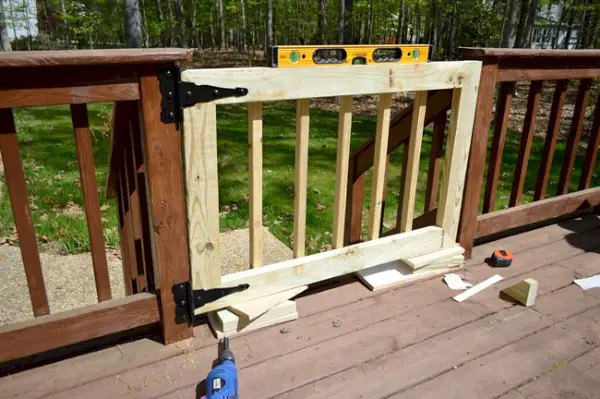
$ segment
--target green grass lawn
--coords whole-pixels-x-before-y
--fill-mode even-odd
[[[68,107],[41,107],[15,110],[15,115],[36,230],[40,243],[58,243],[62,251],[70,253],[90,250],[88,240],[74,139]],[[271,103],[264,106],[263,160],[264,225],[284,243],[291,245],[293,225],[295,134],[295,108],[293,103]],[[307,202],[307,253],[313,253],[330,244],[333,213],[337,135],[337,113],[312,109],[310,116],[309,166]],[[247,113],[246,106],[224,106],[218,108],[218,137],[219,187],[221,210],[221,230],[244,228],[248,226],[248,172]],[[118,247],[118,234],[114,201],[106,201],[103,196],[108,156],[110,104],[93,104],[88,107],[93,136],[95,160],[107,246]],[[509,132],[505,149],[496,205],[496,209],[507,207],[519,146],[519,133]],[[391,155],[384,221],[387,228],[394,226],[398,201],[402,155],[402,147]],[[523,197],[524,202],[532,201],[544,140],[535,136]],[[423,211],[427,169],[432,132],[426,129],[422,150],[416,206],[416,215]],[[375,132],[375,118],[354,116],[351,147],[355,149]],[[5,184],[4,199],[0,205],[0,236],[14,235],[14,224]],[[566,144],[559,142],[557,146],[549,188],[549,196],[554,195]],[[571,185],[573,191],[577,189],[584,149],[580,148]],[[368,208],[370,194],[370,173],[366,182],[365,212]],[[597,173],[593,180],[593,185],[599,185],[600,181]]]

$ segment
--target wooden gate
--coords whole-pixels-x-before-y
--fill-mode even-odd
[[[221,298],[196,310],[198,314],[401,259],[406,259],[428,253],[431,262],[436,261],[436,253],[446,247],[456,245],[456,241],[481,68],[481,63],[476,61],[462,61],[390,66],[359,66],[332,68],[275,69],[261,68],[187,70],[182,73],[182,81],[227,88],[241,87],[249,90],[246,96],[222,98],[184,109],[183,121],[189,243],[193,285],[196,289],[249,283],[250,289]],[[296,137],[294,227],[293,247],[295,259],[262,267],[262,102],[296,100]],[[250,270],[221,277],[220,259],[217,143],[218,139],[216,105],[248,103],[250,251]],[[304,257],[309,126],[309,98],[340,96],[333,234],[333,250]],[[344,239],[348,164],[352,118],[352,96],[374,94],[379,96],[374,164],[369,215],[368,241],[343,248]],[[444,166],[443,182],[435,226],[412,230],[420,151],[425,118],[428,90],[453,89],[453,96]],[[392,95],[398,92],[415,92],[408,160],[405,176],[400,233],[379,239]]]

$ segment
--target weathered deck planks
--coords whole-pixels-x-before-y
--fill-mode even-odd
[[[282,335],[278,326],[250,333],[231,340],[240,370],[240,388],[242,397],[322,397],[333,393],[345,397],[357,397],[362,393],[414,397],[411,392],[442,389],[442,382],[459,378],[451,387],[467,397],[498,396],[516,390],[530,377],[538,376],[564,358],[562,344],[574,360],[599,346],[598,329],[591,321],[600,310],[600,293],[592,291],[584,293],[572,283],[573,278],[600,273],[600,218],[588,217],[579,220],[568,221],[475,247],[473,259],[467,263],[466,275],[475,282],[498,272],[505,277],[504,281],[461,304],[453,302],[450,298],[454,293],[436,278],[414,283],[395,290],[372,293],[356,281],[297,299],[300,319],[286,324],[292,332]],[[134,342],[121,346],[122,354],[115,348],[23,372],[0,380],[0,387],[7,396],[93,397],[194,397],[196,387],[205,377],[216,354],[215,339],[201,337],[167,348]],[[528,276],[540,281],[540,298],[533,310],[513,304],[499,297],[498,292],[505,287]],[[515,252],[515,262],[511,268],[499,270],[489,268],[483,261],[498,246]],[[529,372],[516,368],[493,378],[477,363],[480,358],[488,358],[491,364],[510,369],[513,361],[533,362]],[[476,387],[472,394],[466,389],[473,386],[469,373],[490,379],[489,391]],[[550,350],[531,357],[505,348],[538,348],[548,344]],[[56,376],[52,384],[35,386],[50,375]],[[82,364],[100,364],[88,372],[79,370]],[[207,334],[205,329],[197,326],[196,334]],[[339,329],[332,326],[333,319],[341,322]],[[583,316],[595,311],[587,320]]]

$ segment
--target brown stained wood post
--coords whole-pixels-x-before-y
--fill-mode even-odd
[[[191,323],[176,324],[175,320],[176,310],[172,289],[174,284],[191,279],[187,238],[187,228],[182,166],[181,137],[176,124],[166,124],[161,121],[161,96],[157,74],[157,68],[148,68],[140,78],[141,99],[140,110],[141,114],[144,161],[146,169],[146,185],[150,207],[149,214],[158,280],[160,288],[160,303],[162,334],[166,344],[192,337],[193,333]]]
[[[137,267],[137,260],[135,251],[132,227],[132,221],[128,190],[126,180],[126,171],[124,166],[119,176],[120,204],[122,209],[123,221],[123,233],[122,238],[124,239],[125,247],[125,252],[122,256],[123,260],[127,256],[127,263],[129,271],[130,283],[132,287],[132,293],[135,294],[139,292],[139,287]]]
[[[579,186],[579,190],[581,190],[589,188],[596,164],[596,159],[598,148],[600,145],[600,97],[596,104],[593,124],[588,141],[588,145],[585,156]]]
[[[496,120],[488,170],[487,180],[484,198],[483,209],[483,214],[494,211],[495,207],[496,193],[501,169],[503,152],[504,149],[510,113],[515,86],[515,82],[505,82],[501,83],[496,115]]]
[[[515,171],[511,195],[509,203],[510,208],[520,204],[527,171],[528,162],[530,155],[531,147],[534,135],[536,122],[543,82],[541,81],[532,81],[530,87],[525,119],[522,132],[519,152],[517,161]]]
[[[130,138],[130,128],[126,132],[127,136],[124,145],[124,162],[126,190],[129,202],[131,222],[131,243],[135,253],[137,282],[137,292],[142,292],[147,291],[147,287],[145,273],[145,262],[142,244],[141,225],[141,218],[138,193],[135,175],[135,162],[132,145]]]
[[[112,299],[103,231],[98,193],[98,187],[96,179],[91,135],[89,127],[87,108],[86,104],[74,104],[70,106],[72,117],[80,174],[80,178],[83,195],[92,259],[97,296],[99,302]]]
[[[383,233],[384,221],[385,208],[387,195],[387,189],[388,179],[389,165],[391,153],[386,156],[386,165],[384,177],[383,192],[382,200],[381,215],[381,220],[379,232],[380,236]]]
[[[583,123],[585,119],[585,113],[589,99],[592,83],[592,79],[583,79],[580,84],[572,120],[571,128],[567,142],[567,146],[559,180],[557,191],[557,195],[568,194],[571,176],[583,127]]]
[[[566,100],[567,92],[568,80],[557,81],[554,95],[544,147],[538,175],[538,182],[536,186],[536,190],[534,196],[534,201],[545,199],[554,154],[558,135],[560,128],[560,122],[564,105]]]
[[[471,143],[471,147],[466,177],[460,224],[458,235],[458,240],[465,250],[465,257],[470,258],[477,228],[477,217],[486,159],[490,123],[496,84],[496,75],[498,67],[494,60],[484,62],[482,69],[478,92],[478,102],[475,114],[474,128]]]
[[[130,108],[131,122],[130,136],[133,148],[136,190],[138,194],[141,232],[141,241],[144,259],[146,282],[149,291],[156,289],[155,280],[155,274],[150,236],[151,232],[148,218],[146,217],[149,213],[143,157],[139,115],[137,103],[132,103]]]
[[[434,127],[432,135],[432,142],[430,150],[430,155],[428,173],[426,195],[424,211],[427,212],[435,208],[437,203],[437,195],[438,191],[441,162],[445,131],[447,119],[447,114],[443,111],[434,121]]]
[[[365,190],[365,174],[363,173],[351,184],[349,184],[351,194],[349,212],[350,221],[346,223],[347,230],[349,227],[349,239],[346,245],[353,244],[361,242],[362,218]]]
[[[0,148],[5,170],[5,176],[14,217],[22,258],[24,265],[33,312],[36,317],[49,314],[49,308],[33,222],[26,183],[14,121],[11,109],[0,109]]]

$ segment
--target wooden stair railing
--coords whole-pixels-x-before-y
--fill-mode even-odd
[[[434,224],[436,219],[435,203],[436,203],[443,143],[446,123],[446,115],[451,106],[452,94],[451,90],[430,91],[428,98],[424,125],[434,123],[434,127],[428,175],[428,182],[424,214],[414,219],[413,228],[419,228]],[[362,210],[364,201],[365,181],[365,173],[373,166],[375,146],[375,137],[371,137],[351,154],[349,164],[345,233],[344,245],[354,244],[361,241]],[[406,173],[408,158],[408,149],[413,111],[413,104],[396,116],[391,121],[387,153],[388,157],[386,165],[389,161],[390,154],[404,144],[404,155],[402,170],[402,176]],[[400,232],[403,185],[404,179],[401,179],[399,209],[396,227],[382,235],[394,234]],[[383,196],[385,204],[385,187],[387,183],[387,173]],[[383,225],[383,205],[380,229]]]

